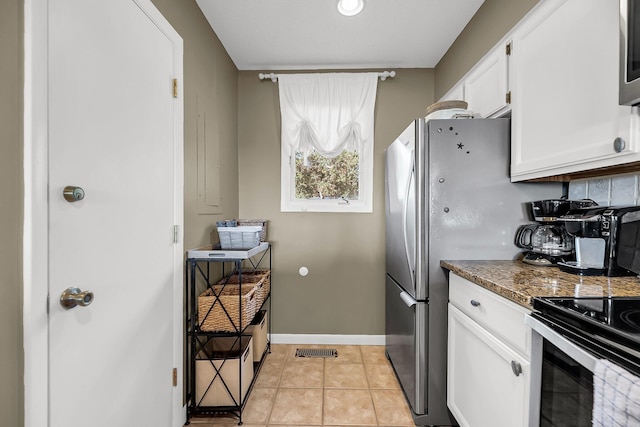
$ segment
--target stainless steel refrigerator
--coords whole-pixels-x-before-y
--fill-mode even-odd
[[[561,197],[562,189],[559,183],[511,183],[509,178],[510,148],[510,119],[452,119],[426,120],[421,118],[414,121],[385,151],[386,239],[386,352],[414,414],[416,425],[456,425],[446,406],[446,371],[448,283],[445,273],[439,264],[441,259],[514,259],[520,251],[512,242],[518,225],[530,222],[526,202]]]

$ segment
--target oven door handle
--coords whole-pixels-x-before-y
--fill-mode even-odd
[[[593,373],[594,372],[596,363],[599,359],[564,337],[546,325],[528,314],[525,319],[525,324],[529,326],[533,330],[558,348],[581,365]]]

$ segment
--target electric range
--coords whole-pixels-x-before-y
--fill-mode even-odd
[[[552,297],[539,297],[533,299],[534,312],[532,316],[545,324],[558,333],[597,357],[611,360],[640,376],[640,297],[584,297],[574,298]]]

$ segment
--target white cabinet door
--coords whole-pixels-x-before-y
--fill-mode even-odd
[[[509,107],[507,100],[507,94],[509,90],[508,83],[508,64],[506,51],[504,46],[498,45],[480,62],[476,65],[469,75],[464,79],[464,94],[470,110],[484,118],[498,115]]]
[[[447,404],[461,427],[515,427],[528,425],[530,364],[515,352],[449,303],[448,326],[448,359]],[[512,364],[523,371],[517,376],[513,373]]]
[[[508,63],[505,45],[500,44],[487,54],[478,64],[442,97],[439,101],[454,100],[465,100],[468,104],[468,108],[476,114],[483,118],[490,117],[496,117],[508,111],[509,105],[507,101],[507,94],[509,90],[508,79]]]
[[[542,177],[619,164],[640,159],[637,142],[630,138],[636,134],[637,110],[618,104],[618,37],[619,31],[618,2],[597,0],[557,0],[542,3],[534,13],[518,27],[513,36],[511,88],[512,92],[512,158],[511,175],[513,181]],[[619,137],[625,140],[625,148],[619,153],[614,150],[614,140]]]

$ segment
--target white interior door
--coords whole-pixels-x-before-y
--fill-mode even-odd
[[[183,105],[173,97],[172,84],[176,68],[174,43],[135,0],[49,0],[49,49],[48,54],[49,126],[49,427],[175,426],[176,397],[182,394],[173,384],[173,368],[180,368],[176,355],[182,352],[177,338],[176,306],[181,307],[179,288],[182,284],[181,245],[174,242],[174,226],[182,222],[181,152],[175,141],[183,129],[176,125],[176,109]],[[60,305],[61,292],[70,287],[93,292],[94,298],[90,305],[66,309]],[[76,185],[84,190],[84,199],[72,203],[64,199],[63,188]]]

